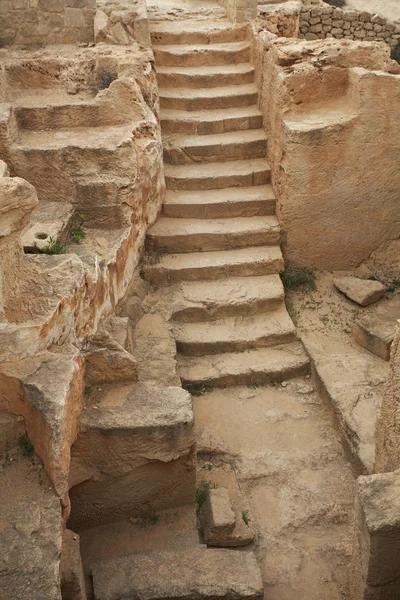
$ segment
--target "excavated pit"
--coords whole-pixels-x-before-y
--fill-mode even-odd
[[[400,73],[389,55],[400,31],[383,17],[355,15],[375,37],[388,26],[390,41],[319,39],[308,31],[333,13],[319,1],[257,4],[238,0],[155,2],[110,2],[83,0],[78,7],[33,7],[30,16],[21,5],[18,16],[32,21],[27,48],[14,45],[24,32],[20,23],[0,35],[6,48],[0,51],[0,429],[0,599],[115,600],[134,597],[143,600],[294,600],[378,600],[398,596],[400,573],[396,551],[399,542],[397,405],[399,372],[398,199],[400,184],[396,167],[400,124],[391,111],[400,97]],[[35,48],[38,22],[43,29],[56,22],[44,48]],[[351,275],[363,279],[355,292],[347,278],[341,288],[336,278]],[[288,285],[294,273],[312,278],[306,284]]]

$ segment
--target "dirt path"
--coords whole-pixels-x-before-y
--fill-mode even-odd
[[[194,399],[196,427],[208,426],[220,435],[231,450],[238,478],[249,502],[252,520],[260,534],[256,545],[268,600],[342,600],[347,598],[347,566],[351,551],[353,496],[354,479],[326,407],[321,404],[309,379],[303,378],[267,387],[238,387],[216,390]]]

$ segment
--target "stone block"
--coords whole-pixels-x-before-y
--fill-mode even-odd
[[[350,595],[353,600],[398,600],[400,596],[400,564],[398,558],[400,554],[400,471],[359,477],[356,486],[356,513],[352,559],[350,574]]]
[[[0,180],[0,217],[1,221],[0,228],[0,237],[8,236],[12,233],[23,230],[29,222],[31,212],[38,203],[37,195],[34,187],[25,180],[18,177],[2,177]]]
[[[201,520],[203,525],[204,539],[207,545],[223,546],[226,539],[232,532],[235,526],[236,520],[228,490],[222,487],[221,488],[211,489],[208,492],[206,501],[202,508]]]
[[[133,356],[117,343],[107,331],[103,331],[93,336],[90,340],[85,350],[85,373],[86,379],[89,384],[94,384],[107,383],[119,381],[137,381],[138,377],[136,361]]]
[[[113,384],[94,391],[88,400],[89,406],[84,410],[81,422],[81,431],[71,451],[70,489],[71,511],[69,527],[76,531],[125,519],[150,509],[159,510],[194,503],[195,489],[195,444],[192,402],[190,394],[179,387],[157,388],[150,384]]]
[[[7,177],[9,176],[9,172],[7,164],[4,161],[0,160],[0,178],[3,177]]]
[[[92,571],[95,600],[117,600],[124,598],[171,600],[222,598],[229,598],[229,600],[263,600],[263,586],[257,560],[252,552],[240,552],[224,549],[209,549],[200,546],[183,552],[166,551],[136,554],[98,563],[92,567]]]
[[[66,8],[64,16],[64,23],[66,27],[74,28],[85,27],[86,23],[82,10],[78,8]]]
[[[86,600],[87,596],[86,597],[85,581],[80,551],[80,544],[79,535],[67,529],[63,532],[60,568],[61,591],[63,600]]]
[[[357,321],[353,329],[354,336],[358,343],[377,356],[387,361],[390,359],[390,349],[394,339],[396,326],[395,320],[385,316],[377,314],[368,314]]]
[[[333,281],[335,287],[350,299],[362,306],[367,306],[378,301],[385,294],[385,286],[378,281],[359,279],[361,278],[344,276],[345,277],[336,277]],[[354,33],[355,37],[360,37],[359,31]]]

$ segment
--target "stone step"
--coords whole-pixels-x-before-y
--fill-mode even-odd
[[[176,87],[205,88],[245,84],[254,82],[254,67],[249,63],[244,63],[240,64],[215,66],[191,67],[157,67],[157,80],[160,88]]]
[[[271,246],[267,247],[253,247],[224,251],[177,254],[162,256],[156,264],[144,265],[143,272],[146,279],[156,284],[162,284],[175,283],[183,281],[214,280],[224,279],[228,277],[242,277],[275,274],[281,272],[284,267],[283,257],[279,246]]]
[[[269,165],[265,159],[254,159],[252,160],[229,161],[225,163],[218,162],[193,165],[165,165],[165,177],[167,188],[174,190],[203,190],[218,189],[230,187],[235,187],[258,186],[270,183],[270,178],[271,174]]]
[[[275,215],[265,216],[210,219],[187,219],[162,217],[147,231],[147,247],[153,250],[184,253],[197,251],[201,252],[219,250],[226,250],[241,247],[275,245],[280,242],[280,225]]]
[[[226,86],[225,87],[199,88],[194,89],[189,87],[173,88],[159,88],[160,104],[161,108],[191,111],[214,109],[223,109],[250,106],[256,104],[258,99],[258,91],[254,83],[249,84]]]
[[[260,348],[237,353],[228,353],[207,355],[200,357],[186,356],[182,354],[177,354],[178,370],[183,383],[217,386],[226,386],[256,384],[264,384],[286,380],[290,378],[304,375],[310,373],[310,361],[300,342],[294,342],[288,344],[266,348]]]
[[[163,205],[163,213],[165,217],[189,218],[247,217],[265,215],[273,215],[275,211],[275,195],[271,185],[239,188],[226,188],[218,190],[190,191],[179,191],[167,190]]]
[[[133,554],[94,564],[91,569],[93,580],[94,596],[95,600],[117,600],[132,598],[143,600],[255,600],[263,600],[263,586],[257,561],[253,552],[240,552],[228,549],[210,549],[200,545],[194,549],[188,548],[183,551],[164,551]]]
[[[266,156],[267,146],[267,140],[266,135],[263,129],[251,130],[230,132],[218,134],[186,136],[178,135],[164,136],[163,142],[164,150],[164,162],[168,164],[187,164],[207,162],[225,161],[249,158],[260,158]]]
[[[182,66],[191,67],[235,64],[249,62],[250,58],[250,44],[246,41],[232,42],[215,44],[171,45],[154,45],[153,49],[157,66]]]
[[[28,106],[16,106],[14,110],[17,126],[20,130],[38,131],[67,129],[72,127],[96,127],[99,122],[106,124],[113,124],[109,122],[114,116],[109,114],[107,121],[105,122],[106,115],[104,109],[101,105],[94,102],[86,102],[82,101],[78,103],[72,99],[70,103],[51,104],[47,103]]]
[[[194,322],[214,320],[229,316],[252,315],[277,308],[283,302],[284,296],[283,285],[278,274],[264,276],[252,277],[229,277],[221,281],[210,281],[188,282],[182,283],[174,289],[173,293],[171,318],[177,322]]]
[[[115,195],[115,190],[124,188],[116,181],[127,178],[136,166],[135,157],[132,153],[132,124],[118,127],[101,127],[56,131],[25,132],[20,135],[15,151],[16,160],[18,164],[18,174],[35,186],[41,200],[52,201],[65,197],[72,201],[81,198],[83,203],[89,198],[91,207],[96,211],[96,206],[89,188],[95,187],[104,180],[108,180],[105,185],[114,199],[110,201],[114,206],[108,206],[109,201],[106,197],[100,203],[106,212],[109,207],[112,212],[121,212],[122,203]],[[89,184],[83,182],[88,176],[90,180]],[[95,195],[100,199],[100,190]],[[100,175],[91,175],[96,172]],[[50,172],[54,175],[49,177]]]
[[[153,381],[147,384],[112,381],[92,390],[90,399],[82,412],[81,429],[71,454],[71,482],[70,497],[72,510],[69,522],[73,530],[77,531],[128,518],[145,510],[151,502],[154,509],[171,508],[191,502],[195,488],[195,466],[192,456],[194,441],[192,401],[189,394],[179,386],[155,387]],[[110,493],[110,488],[124,490],[117,494]],[[155,462],[159,466],[154,469]]]
[[[163,134],[194,134],[201,135],[214,134],[232,131],[255,129],[262,127],[262,115],[256,104],[252,106],[240,107],[222,110],[223,109],[195,111],[186,112],[186,111],[170,109],[163,109],[160,114],[161,126]]]
[[[163,21],[151,23],[150,27],[152,43],[164,45],[189,44],[207,44],[240,41],[246,40],[248,36],[248,25],[235,25],[229,21],[217,20],[219,21],[209,20],[204,21],[194,20],[179,20],[177,21]]]
[[[235,352],[252,349],[269,347],[294,341],[296,337],[296,329],[290,317],[285,308],[281,308],[266,314],[250,316],[229,317],[216,321],[180,324],[174,324],[173,329],[178,351],[183,354],[194,356],[199,356],[229,352]]]

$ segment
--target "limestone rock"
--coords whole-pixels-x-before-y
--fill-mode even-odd
[[[385,294],[385,286],[381,283],[377,281],[360,279],[361,278],[344,276],[345,277],[338,277],[334,278],[333,282],[336,288],[344,294],[350,299],[362,306],[367,306],[379,300]]]
[[[124,380],[131,381],[137,381],[137,366],[134,357],[112,338],[108,332],[104,331],[92,337],[88,348],[85,353],[85,372],[87,381],[93,384]]]
[[[167,551],[136,554],[98,563],[92,569],[95,600],[118,600],[122,598],[135,598],[139,600],[150,600],[154,598],[161,600],[198,600],[209,598],[229,598],[229,600],[263,600],[263,586],[259,569],[255,556],[249,552],[240,553],[225,549],[208,549],[202,546],[182,552]]]
[[[111,315],[105,322],[103,326],[105,330],[109,333],[113,340],[129,352],[132,353],[132,334],[128,317],[122,317],[114,315]]]
[[[1,220],[0,233],[0,237],[7,236],[14,232],[22,230],[29,222],[29,215],[38,203],[38,201],[35,189],[30,183],[18,177],[2,177],[0,180],[0,216]]]
[[[400,568],[398,558],[400,551],[400,470],[392,472],[359,477],[357,481],[356,514],[356,523],[354,537],[354,547],[350,575],[350,585],[351,597],[355,600],[379,600],[398,597],[398,584],[400,577]]]
[[[9,176],[9,172],[7,164],[2,160],[0,160],[0,177],[7,177]]]
[[[196,443],[197,455],[211,455],[213,459],[222,456],[231,455],[231,451],[219,434],[211,428],[207,426],[199,428],[196,432]]]
[[[208,546],[224,546],[224,541],[229,538],[235,526],[236,520],[228,490],[222,487],[221,488],[211,489],[208,492],[206,501],[202,508],[200,518],[203,526],[204,540]]]
[[[60,502],[43,470],[33,457],[24,457],[17,451],[9,450],[10,456],[13,460],[2,467],[0,491],[0,520],[1,524],[0,547],[0,596],[2,600],[29,600],[38,599],[61,600],[59,580],[59,568],[62,532],[62,522]]]
[[[61,590],[63,600],[86,600],[86,594],[84,574],[80,552],[80,544],[79,535],[67,529],[63,533],[61,560],[60,567]]]
[[[353,329],[354,336],[358,343],[377,356],[387,361],[390,359],[390,349],[394,339],[396,325],[396,321],[392,318],[377,314],[370,314],[363,317],[357,321]]]

